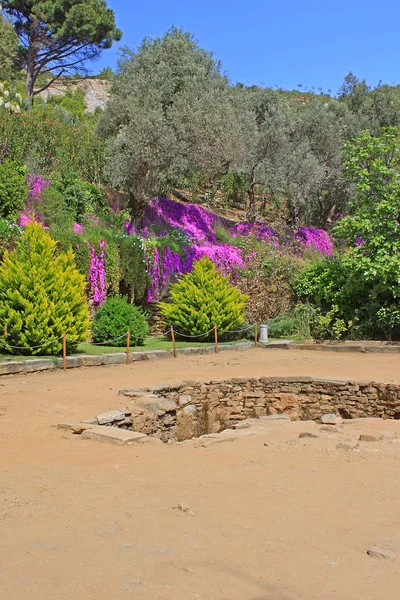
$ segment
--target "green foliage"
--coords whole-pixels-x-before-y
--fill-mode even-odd
[[[88,309],[84,292],[85,284],[84,279],[77,271],[72,250],[65,253],[57,253],[56,243],[40,225],[28,225],[16,249],[11,252],[6,251],[0,266],[0,324],[2,331],[5,325],[7,329],[7,337],[2,343],[3,349],[9,353],[43,355],[58,354],[61,350],[61,336],[66,332],[68,349],[73,350],[79,341],[85,340],[89,323]],[[14,349],[10,347],[19,345],[20,349]],[[42,348],[32,348],[44,345]]]
[[[400,246],[399,225],[400,203],[400,182],[399,169],[400,153],[396,142],[400,132],[392,127],[383,131],[380,138],[375,138],[367,131],[346,146],[345,170],[355,185],[355,194],[350,206],[351,214],[340,221],[335,229],[336,235],[348,246],[347,250],[334,259],[327,259],[307,265],[297,278],[296,290],[299,297],[315,304],[321,314],[316,334],[329,333],[336,338],[347,332],[351,337],[381,337],[383,332],[387,337],[400,336],[400,325],[397,321],[400,303]]]
[[[115,296],[119,294],[119,287],[121,276],[119,260],[119,249],[117,244],[113,241],[109,241],[105,247],[105,259],[106,281],[106,285],[107,295],[111,296]]]
[[[226,198],[226,204],[229,206],[241,207],[243,208],[247,199],[247,192],[250,182],[248,173],[241,171],[231,171],[221,177],[219,181],[219,188]]]
[[[37,172],[47,176],[56,171],[58,180],[64,174],[74,173],[81,180],[94,183],[102,182],[104,162],[104,142],[94,135],[92,124],[88,120],[81,121],[74,127],[60,120],[55,113],[55,109],[50,105],[37,105],[33,110],[24,112],[20,114],[10,114],[6,111],[2,112],[0,123],[0,146],[4,142],[8,158],[26,167],[31,171]]]
[[[114,81],[112,99],[99,126],[103,135],[110,136],[107,173],[115,186],[130,193],[132,211],[138,212],[145,203],[154,196],[165,194],[185,177],[199,171],[209,179],[218,178],[224,171],[234,152],[235,139],[233,133],[241,123],[234,116],[235,107],[231,101],[228,81],[222,74],[220,66],[210,53],[199,47],[190,34],[174,27],[161,38],[152,39],[146,38],[136,52],[125,50],[119,64],[119,72]]]
[[[20,210],[24,207],[28,194],[28,190],[26,182],[25,173],[24,169],[20,167],[12,160],[7,159],[0,163],[0,217],[7,218],[16,218]]]
[[[49,97],[48,104],[58,107],[66,114],[61,118],[68,120],[71,125],[75,125],[79,121],[85,119],[85,113],[86,105],[84,92],[80,89],[73,91],[68,87],[64,95],[57,96],[53,95]],[[61,112],[56,113],[60,119]]]
[[[96,213],[104,207],[105,199],[103,191],[96,185],[81,180],[76,172],[66,172],[55,174],[52,179],[52,186],[57,193],[63,198],[63,204],[74,221],[83,223],[87,215]]]
[[[21,232],[21,228],[12,220],[7,220],[0,217],[0,260],[1,260],[5,250],[10,249],[15,241],[19,239]]]
[[[122,282],[121,282],[131,300],[135,300],[135,302],[143,302],[149,283],[149,276],[146,268],[145,251],[142,239],[136,236],[122,237],[119,242],[120,254],[120,263]]]
[[[128,304],[125,298],[121,297],[109,298],[96,313],[94,319],[92,327],[93,341],[97,343],[108,342],[118,337],[123,336],[120,340],[115,342],[115,346],[126,346],[126,334],[129,328],[131,333],[131,345],[143,345],[144,341],[148,334],[148,325],[146,317],[141,308],[132,304]]]
[[[26,89],[27,98],[31,99],[39,92],[33,89],[37,78],[42,75],[57,77],[66,72],[79,71],[85,61],[96,59],[104,49],[110,48],[113,42],[121,38],[122,33],[116,28],[113,11],[107,8],[106,2],[101,0],[54,0],[45,3],[41,0],[2,0],[2,11],[12,19],[15,32],[20,40],[19,56],[20,64],[27,70]]]
[[[269,337],[274,338],[289,338],[293,336],[298,334],[298,320],[294,316],[288,315],[280,315],[268,321],[268,329]]]
[[[11,80],[15,74],[14,65],[17,53],[18,43],[18,39],[11,24],[3,19],[0,14],[0,81]]]
[[[224,277],[215,267],[209,258],[204,257],[196,262],[192,272],[183,276],[179,281],[171,286],[171,303],[160,303],[162,313],[167,323],[174,326],[178,332],[187,335],[199,335],[213,329],[215,324],[222,331],[232,330],[244,323],[244,308],[248,298],[235,287],[230,285],[228,277]],[[212,333],[204,336],[204,339],[212,337]]]

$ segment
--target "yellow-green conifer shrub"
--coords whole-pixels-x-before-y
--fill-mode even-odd
[[[73,350],[77,343],[85,339],[89,323],[88,308],[84,292],[85,288],[85,279],[77,270],[72,249],[65,252],[58,252],[56,243],[40,224],[32,224],[27,226],[18,246],[13,251],[4,253],[3,261],[0,265],[0,317],[1,335],[6,325],[7,337],[0,342],[3,350],[15,354],[58,355],[62,348],[61,336],[66,333],[68,351]],[[34,348],[31,353],[30,348],[47,344],[42,348]],[[22,347],[15,350],[10,346]]]
[[[232,330],[244,323],[244,308],[248,298],[236,288],[230,284],[229,276],[223,276],[208,257],[204,257],[195,263],[192,273],[183,276],[179,281],[171,286],[171,303],[160,303],[162,313],[167,323],[173,326],[176,331],[188,335],[198,335],[209,331],[216,325],[220,331]]]

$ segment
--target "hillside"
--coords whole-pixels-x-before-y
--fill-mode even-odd
[[[63,78],[55,82],[48,88],[37,96],[45,100],[53,96],[64,96],[68,89],[73,93],[79,90],[83,92],[85,100],[87,113],[93,113],[96,108],[105,109],[108,100],[110,96],[110,84],[109,80],[89,77],[75,80]]]

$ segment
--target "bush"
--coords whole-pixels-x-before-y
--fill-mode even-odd
[[[50,355],[60,353],[62,348],[61,336],[65,332],[67,336],[67,349],[70,351],[76,348],[77,343],[85,339],[89,323],[87,302],[84,294],[85,286],[85,279],[76,269],[74,255],[71,249],[66,252],[57,253],[57,244],[39,224],[32,224],[27,227],[16,249],[11,252],[5,251],[3,261],[0,265],[0,328],[7,327],[7,337],[1,346],[8,352],[18,354]],[[32,348],[46,344],[44,348]],[[17,346],[21,348],[14,349],[10,346]]]
[[[178,332],[188,335],[198,336],[213,329],[215,324],[221,331],[228,331],[240,326],[244,323],[244,308],[248,298],[235,287],[230,285],[228,276],[223,276],[216,268],[209,258],[205,257],[196,262],[192,272],[183,276],[180,281],[171,286],[171,303],[160,303],[161,310],[168,324],[174,326]],[[212,338],[212,332],[209,336],[205,335],[203,339]]]
[[[4,160],[0,165],[0,217],[7,218],[16,217],[19,211],[24,207],[28,194],[28,189],[25,178],[24,170],[11,160]]]
[[[130,328],[131,334],[131,345],[143,345],[144,341],[148,334],[149,329],[146,317],[141,308],[127,303],[126,299],[121,297],[115,297],[107,300],[97,312],[95,315],[92,328],[93,340],[96,343],[103,343],[108,342],[123,335],[123,337],[112,344],[116,346],[125,346],[126,342],[125,335]]]
[[[268,329],[269,337],[274,338],[285,338],[290,337],[294,335],[298,335],[298,320],[296,317],[288,315],[280,315],[268,321]]]

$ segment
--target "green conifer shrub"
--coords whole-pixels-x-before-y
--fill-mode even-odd
[[[216,325],[221,332],[235,329],[244,323],[244,308],[248,298],[236,288],[230,284],[229,276],[223,276],[208,257],[204,257],[195,263],[193,271],[185,275],[176,283],[171,286],[171,303],[160,303],[161,311],[168,325],[172,325],[176,331],[188,335],[199,335],[209,331]],[[212,333],[203,339],[212,339]]]
[[[128,304],[126,299],[122,297],[114,297],[107,300],[96,313],[93,322],[92,329],[93,341],[96,343],[110,342],[116,338],[123,336],[122,338],[112,343],[113,346],[120,346],[122,347],[126,345],[126,334],[129,328],[131,332],[131,346],[143,345],[144,341],[148,334],[149,329],[146,317],[141,308],[132,304]]]
[[[6,250],[0,268],[0,321],[1,333],[6,325],[7,335],[0,344],[6,352],[17,354],[52,355],[60,354],[62,347],[61,337],[65,331],[67,337],[67,351],[74,351],[78,342],[86,339],[89,322],[87,302],[85,296],[85,280],[76,268],[73,251],[59,252],[56,243],[42,226],[38,224],[28,225],[16,249],[10,252]],[[43,348],[31,348],[45,344]],[[10,347],[18,345],[19,349],[14,349]]]

